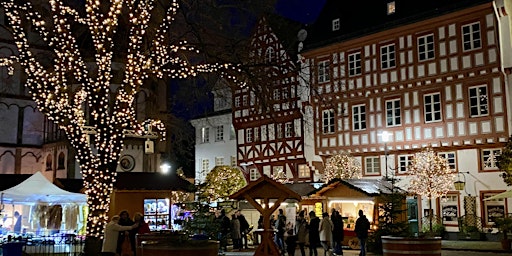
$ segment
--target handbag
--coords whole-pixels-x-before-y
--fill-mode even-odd
[[[130,239],[128,234],[125,234],[125,237],[121,247],[121,256],[134,256],[134,254],[132,250]]]

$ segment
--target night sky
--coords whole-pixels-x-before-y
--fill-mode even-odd
[[[326,0],[279,0],[276,5],[276,11],[283,16],[296,21],[301,22],[305,24],[309,24],[313,23],[319,14]]]

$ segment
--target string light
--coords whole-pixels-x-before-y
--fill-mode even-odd
[[[408,167],[408,171],[411,177],[410,184],[408,190],[412,193],[427,197],[429,199],[441,197],[445,195],[450,190],[454,180],[454,174],[449,165],[447,159],[435,153],[431,147],[428,147],[412,156],[412,161]]]
[[[16,62],[20,64],[27,76],[26,85],[30,94],[41,112],[63,129],[76,153],[76,158],[80,166],[89,208],[87,235],[100,237],[107,219],[111,195],[116,178],[116,168],[122,148],[126,130],[134,130],[136,134],[143,135],[155,129],[165,136],[163,123],[157,120],[150,120],[141,123],[137,122],[133,103],[145,80],[151,76],[162,78],[181,79],[195,76],[201,73],[216,72],[236,83],[242,84],[235,76],[228,74],[239,72],[238,67],[230,64],[217,63],[211,64],[205,63],[194,65],[186,61],[180,52],[185,51],[196,53],[198,52],[185,41],[169,45],[169,27],[176,15],[179,5],[173,0],[156,30],[149,29],[148,23],[152,18],[152,11],[155,5],[154,1],[118,0],[105,1],[93,0],[86,0],[84,14],[65,5],[62,0],[48,0],[51,15],[39,13],[29,1],[6,0],[1,3],[12,30],[13,39],[18,50],[17,56],[0,57],[0,66],[7,66],[9,74],[13,74]],[[112,96],[112,68],[114,53],[120,50],[113,40],[120,17],[126,9],[127,23],[122,25],[128,28],[128,42],[122,82],[119,86],[114,96]],[[30,47],[26,23],[31,23],[32,32],[37,32],[51,51],[52,68],[45,67],[36,57],[40,50]],[[88,27],[94,48],[94,56],[88,56],[81,51],[73,30],[74,23]],[[92,147],[89,143],[86,125],[89,119],[95,132]],[[94,73],[85,62],[94,62]]]
[[[213,170],[208,173],[205,180],[203,190],[206,197],[213,201],[220,200],[218,199],[224,200],[228,199],[228,197],[241,189],[247,185],[247,182],[243,174],[237,167],[225,166],[216,166]]]
[[[362,174],[362,167],[360,163],[356,159],[346,152],[342,152],[342,153],[334,155],[327,160],[326,166],[323,178],[326,183],[334,179],[356,179],[361,178]]]

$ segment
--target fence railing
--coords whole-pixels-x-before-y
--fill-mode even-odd
[[[78,236],[74,234],[57,234],[53,235],[32,237],[14,237],[9,241],[5,240],[0,243],[0,256],[9,256],[5,252],[13,249],[10,246],[11,243],[17,243],[21,248],[25,255],[36,256],[78,256],[82,255],[85,239],[83,236]]]

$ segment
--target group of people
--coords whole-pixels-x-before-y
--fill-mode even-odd
[[[217,213],[215,220],[219,226],[218,239],[220,242],[220,251],[227,251],[227,239],[230,234],[233,244],[233,249],[241,251],[244,249],[248,249],[247,235],[250,231],[250,226],[247,220],[243,214],[238,209],[235,213],[231,215],[231,219],[227,217],[224,208]]]
[[[138,234],[145,234],[150,232],[149,226],[145,221],[142,214],[138,212],[134,214],[133,221],[130,217],[128,211],[121,211],[119,215],[114,215],[109,223],[105,226],[102,250],[102,256],[113,256],[117,255],[124,256],[136,256],[136,251],[135,236]]]
[[[278,227],[280,219],[286,220],[281,209],[280,209],[278,217],[275,223],[276,230],[275,240],[276,244],[283,255],[287,252],[289,256],[294,256],[297,245],[302,256],[306,256],[305,247],[309,245],[309,256],[318,256],[317,247],[321,245],[324,250],[324,256],[333,255],[343,255],[342,244],[344,236],[343,218],[337,210],[333,209],[330,217],[327,212],[323,212],[321,221],[314,211],[309,212],[309,222],[306,218],[304,210],[300,211],[296,219],[295,224],[285,230],[282,236]],[[358,213],[359,217],[355,225],[355,232],[360,242],[361,249],[360,256],[366,256],[366,241],[368,237],[368,231],[370,227],[369,221],[360,209]]]

